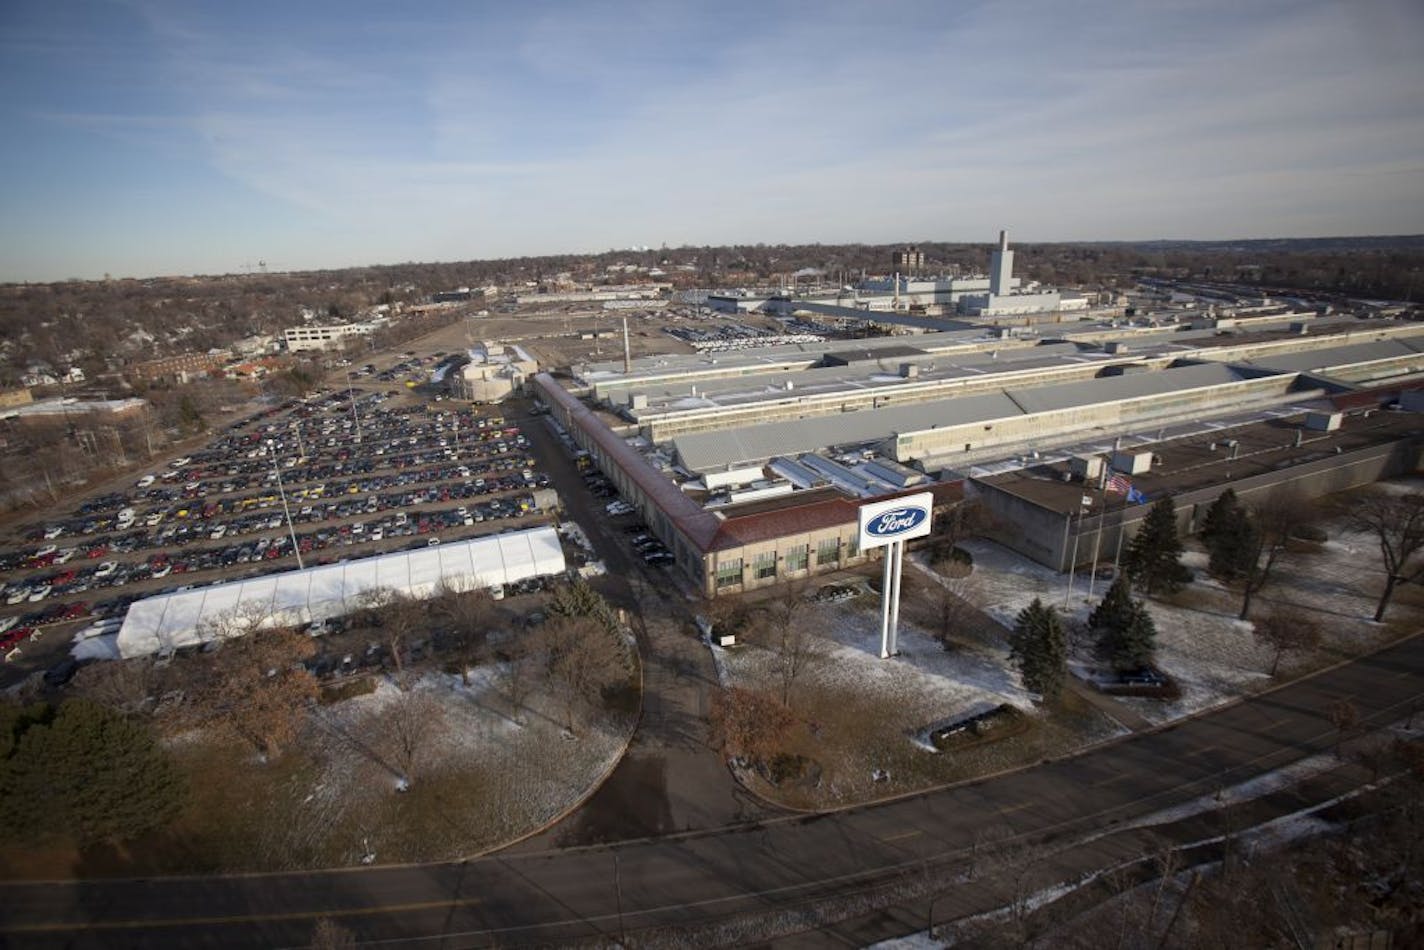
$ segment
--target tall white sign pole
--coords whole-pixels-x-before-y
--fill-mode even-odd
[[[860,546],[863,551],[879,546],[885,547],[882,581],[881,636],[881,658],[888,658],[898,653],[898,630],[899,602],[905,541],[929,535],[932,523],[933,495],[927,492],[862,506],[859,513]]]
[[[881,658],[889,658],[892,654],[892,605],[896,599],[894,588],[894,553],[895,547],[893,543],[886,547],[883,560],[881,636],[882,640]]]

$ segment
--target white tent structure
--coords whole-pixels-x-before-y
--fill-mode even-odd
[[[566,564],[556,530],[548,526],[294,571],[147,598],[132,604],[117,635],[118,651],[125,658],[165,652],[219,638],[223,623],[237,617],[261,618],[258,625],[296,625],[357,610],[362,592],[385,587],[417,597],[431,597],[442,583],[456,589],[479,589],[564,572]]]

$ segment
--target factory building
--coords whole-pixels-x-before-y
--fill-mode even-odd
[[[533,390],[573,441],[584,449],[674,555],[678,568],[706,595],[741,591],[857,565],[876,555],[857,550],[855,512],[865,502],[931,489],[941,509],[973,496],[993,513],[1005,543],[1060,571],[1121,543],[1161,493],[1182,497],[1186,522],[1226,484],[1251,492],[1289,483],[1316,495],[1419,468],[1420,416],[1411,412],[1377,412],[1384,402],[1424,386],[1424,325],[1320,316],[1301,325],[1271,324],[1253,332],[1109,323],[1056,327],[1052,336],[985,327],[893,338],[796,344],[728,354],[665,355],[575,367],[569,388],[544,373],[533,378]],[[1131,503],[1081,475],[1110,465],[1142,493]],[[1010,257],[995,259],[999,284],[1009,279]]]

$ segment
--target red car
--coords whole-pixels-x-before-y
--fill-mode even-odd
[[[96,559],[102,557],[107,554],[109,549],[107,545],[102,544],[89,548],[85,556],[90,559]]]
[[[89,615],[91,611],[88,602],[82,601],[69,604],[66,608],[63,615],[64,619],[69,620],[78,619]]]
[[[7,653],[28,638],[33,632],[33,628],[27,627],[17,627],[0,636],[0,649]]]

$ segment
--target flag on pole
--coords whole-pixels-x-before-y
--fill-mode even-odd
[[[1105,483],[1105,490],[1113,493],[1126,494],[1132,490],[1131,482],[1126,476],[1116,473],[1112,473]]]

